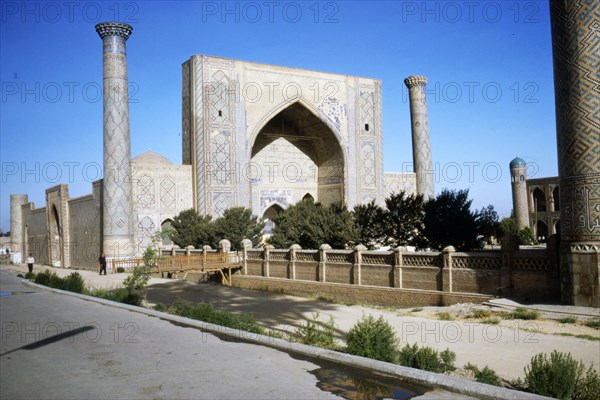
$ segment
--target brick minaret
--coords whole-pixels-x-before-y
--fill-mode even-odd
[[[513,209],[518,230],[522,229],[529,226],[529,214],[527,196],[527,173],[527,167],[526,162],[522,159],[517,157],[510,162],[511,183],[513,203]]]
[[[128,86],[126,52],[126,42],[132,32],[132,26],[116,22],[104,22],[96,25],[96,30],[103,42],[103,79],[104,121],[103,125],[104,143],[103,211],[103,250],[108,258],[131,256],[135,254],[135,249],[133,244],[132,195],[130,164],[131,155],[130,144],[130,134],[128,100]]]
[[[416,175],[416,182],[417,194],[422,194],[425,199],[433,198],[435,194],[434,185],[434,175],[431,151],[427,105],[426,101],[425,86],[427,82],[427,78],[423,76],[411,76],[403,80],[409,90],[413,155],[414,170]]]

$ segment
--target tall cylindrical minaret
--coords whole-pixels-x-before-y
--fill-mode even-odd
[[[103,42],[103,77],[104,121],[103,125],[104,145],[103,212],[103,250],[109,258],[131,256],[135,254],[135,249],[133,243],[133,221],[132,192],[130,172],[130,162],[131,156],[128,99],[128,86],[126,52],[126,42],[132,32],[132,27],[127,24],[115,22],[104,22],[96,25],[96,30]]]
[[[426,100],[425,86],[427,82],[427,78],[423,76],[411,76],[403,80],[409,90],[413,155],[414,168],[416,179],[417,194],[422,194],[425,199],[433,198],[435,194],[434,185],[434,174],[431,150],[427,107]]]
[[[23,224],[21,208],[22,205],[28,203],[28,196],[24,194],[10,194],[10,242],[11,240],[10,248],[11,252],[16,253],[23,253],[24,249],[24,240],[27,240],[23,236]]]
[[[598,77],[598,66],[600,62],[600,53],[598,48],[600,23],[600,4],[599,0],[563,1],[550,1],[554,72],[560,199],[560,226],[561,242],[560,259],[564,301],[573,304],[600,307],[600,125],[598,106],[600,102],[600,87]]]
[[[522,158],[517,157],[510,162],[511,183],[512,191],[513,207],[518,231],[530,225],[528,223],[529,219],[526,182],[527,180],[527,168],[526,163]]]

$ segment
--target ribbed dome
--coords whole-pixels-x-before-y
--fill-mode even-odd
[[[165,157],[152,151],[147,151],[132,159],[132,162],[139,164],[150,164],[154,165],[159,164],[165,164],[172,165],[172,163]]]

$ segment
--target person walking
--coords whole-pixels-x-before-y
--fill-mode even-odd
[[[32,273],[33,269],[33,267],[35,260],[31,253],[29,253],[29,255],[26,261],[28,268],[29,273]]]
[[[106,267],[106,257],[104,252],[102,252],[98,260],[99,264],[100,272],[99,270],[99,275],[102,275],[103,270],[105,275],[107,274]]]

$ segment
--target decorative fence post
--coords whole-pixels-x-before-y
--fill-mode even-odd
[[[447,246],[442,250],[443,256],[442,282],[443,292],[453,292],[452,262],[452,256],[456,251],[453,246]]]
[[[175,256],[176,254],[176,250],[180,247],[176,245],[173,245],[172,249],[171,250],[171,256]]]
[[[319,248],[319,281],[322,282],[326,282],[326,265],[327,251],[332,249],[331,248],[328,244],[322,244]]]
[[[399,288],[403,288],[403,279],[402,275],[403,259],[403,253],[406,252],[406,247],[400,246],[394,249],[394,287]]]
[[[204,245],[202,249],[203,249],[202,254],[203,255],[202,262],[203,262],[202,266],[205,267],[207,264],[208,253],[211,249],[212,248],[208,245]]]
[[[354,254],[353,277],[353,283],[360,286],[362,279],[361,271],[362,259],[362,253],[368,249],[363,245],[358,245],[354,247]]]
[[[292,244],[289,249],[290,261],[290,279],[295,280],[296,278],[296,267],[297,251],[302,249],[300,245],[296,244]]]
[[[231,244],[229,240],[225,239],[224,239],[219,242],[220,251],[223,253],[229,253],[231,249]]]
[[[252,248],[252,244],[251,240],[247,239],[243,239],[241,242],[242,254],[242,261],[243,273],[244,275],[248,275],[248,269],[247,271],[248,265],[248,249]]]
[[[274,246],[270,245],[265,245],[264,247],[264,251],[263,276],[268,277],[270,276],[270,250],[274,249]]]

